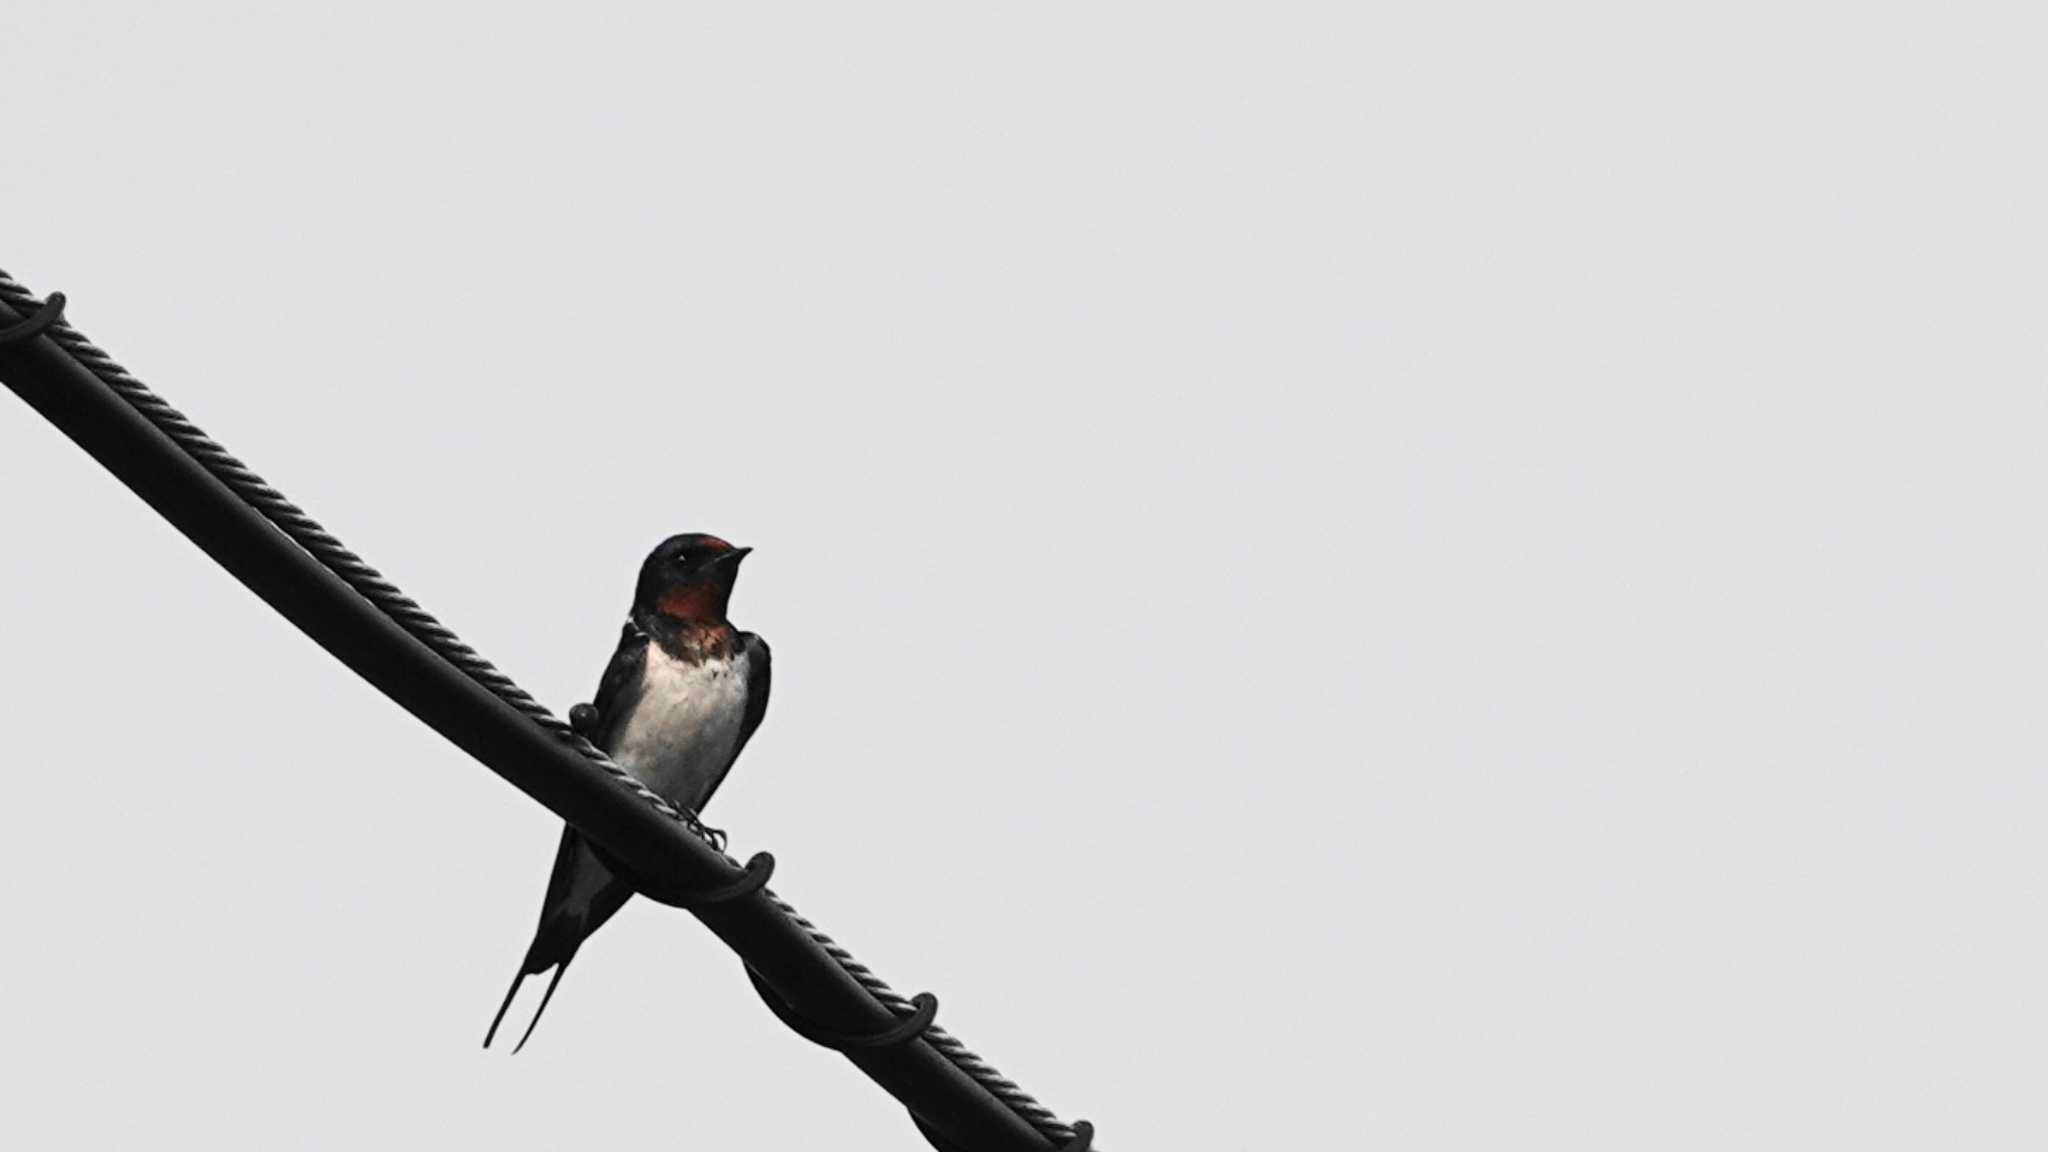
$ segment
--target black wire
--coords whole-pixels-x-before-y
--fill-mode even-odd
[[[935,1019],[938,1006],[937,998],[929,993],[920,993],[912,998],[912,1014],[887,1028],[865,1033],[850,1033],[823,1028],[802,1018],[749,966],[747,974],[754,988],[766,1005],[786,1026],[814,1044],[841,1052],[894,1047],[922,1037],[931,1027]]]
[[[769,852],[759,852],[750,859],[739,878],[728,883],[708,888],[685,891],[668,891],[635,879],[636,890],[658,902],[689,910],[701,909],[742,899],[764,889],[775,869],[775,859]]]
[[[970,1152],[965,1147],[955,1142],[913,1112],[911,1118],[921,1133],[938,1152]],[[1073,1123],[1074,1136],[1059,1146],[1058,1152],[1091,1152],[1095,1127],[1086,1120]]]
[[[975,1133],[974,1152],[1038,1152],[1067,1143],[1087,1126],[1065,1124],[931,1022],[937,1003],[927,996],[906,1002],[765,887],[773,857],[758,855],[744,871],[689,830],[690,814],[654,800],[538,703],[61,319],[63,299],[40,302],[0,271],[0,379],[270,605],[373,685],[627,863],[653,897],[686,905],[745,960],[751,977],[769,986],[806,1035],[888,1041],[843,1046],[846,1057],[905,1104],[928,1136],[937,1131],[927,1117],[944,1117],[946,1132]],[[819,1018],[856,1027],[827,1029]],[[891,1005],[913,1009],[907,1023]]]
[[[40,309],[27,319],[0,330],[0,347],[20,343],[24,343],[48,329],[61,320],[66,302],[65,294],[54,291]]]

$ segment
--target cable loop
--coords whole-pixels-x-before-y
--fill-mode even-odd
[[[67,297],[61,292],[53,292],[36,312],[28,318],[10,326],[0,329],[0,347],[27,342],[61,320]]]
[[[913,1012],[890,1027],[870,1034],[847,1033],[823,1028],[803,1019],[749,966],[745,970],[757,993],[776,1016],[794,1032],[815,1044],[839,1051],[872,1050],[893,1047],[921,1037],[933,1025],[938,1007],[937,998],[929,993],[920,993],[912,998]]]
[[[676,893],[652,890],[644,886],[637,885],[642,893],[663,904],[686,909],[694,909],[731,902],[753,894],[766,886],[775,869],[775,858],[765,850],[751,857],[738,878],[724,885],[691,892]]]
[[[1094,1127],[1089,1121],[1081,1120],[1073,1123],[1073,1137],[1058,1146],[1056,1152],[1091,1152]],[[942,1152],[966,1152],[961,1147],[913,1112],[911,1118],[920,1132],[934,1148]]]

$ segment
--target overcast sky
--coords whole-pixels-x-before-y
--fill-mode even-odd
[[[741,6],[11,4],[1,30],[0,265],[38,291],[66,290],[79,326],[558,711],[592,694],[647,547],[689,529],[755,546],[733,612],[776,648],[775,705],[709,814],[741,852],[775,851],[778,889],[903,991],[936,991],[949,1029],[1111,1150],[2041,1148],[2048,932],[2043,929],[2048,443],[2043,22],[2030,4],[821,5],[756,13]],[[0,1144],[13,1148],[917,1149],[899,1107],[842,1061],[791,1036],[753,998],[737,961],[690,917],[638,903],[591,941],[523,1056],[477,1050],[538,913],[557,823],[301,638],[11,396],[0,400],[0,718],[9,739],[0,857]]]

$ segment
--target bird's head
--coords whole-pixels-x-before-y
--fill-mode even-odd
[[[634,608],[636,614],[661,614],[686,622],[723,623],[741,561],[752,549],[736,547],[715,536],[694,533],[670,537],[655,548],[643,563],[636,588]]]

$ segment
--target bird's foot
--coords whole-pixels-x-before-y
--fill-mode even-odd
[[[725,853],[728,837],[722,830],[710,827],[694,816],[686,815],[685,820],[687,827],[721,853]]]
[[[596,707],[588,703],[578,703],[568,711],[568,724],[572,731],[588,740],[595,740],[601,719]]]

